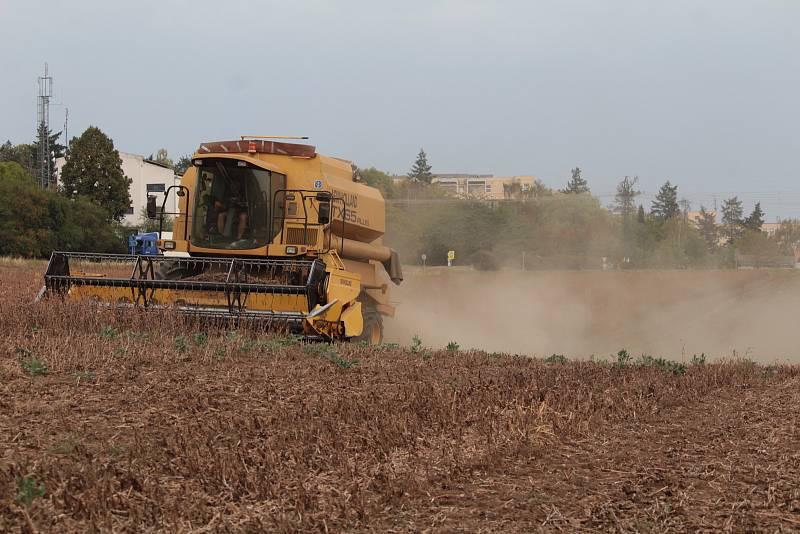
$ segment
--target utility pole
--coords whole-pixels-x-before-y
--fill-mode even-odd
[[[64,134],[65,144],[65,151],[68,151],[69,147],[68,127],[68,123],[69,111],[65,106]]]

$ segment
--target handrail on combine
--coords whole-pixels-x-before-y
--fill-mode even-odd
[[[177,212],[166,212],[165,208],[169,193],[172,189],[176,189],[179,191],[175,194],[179,197],[186,197],[186,207],[185,214],[188,214],[190,196],[190,192],[188,188],[182,185],[181,184],[169,186],[164,193],[164,197],[162,201],[161,208],[157,215],[159,222],[159,227],[158,231],[159,239],[161,239],[163,231],[164,215],[168,215],[179,216],[184,214],[180,210],[180,205]],[[188,231],[189,227],[188,218],[184,226],[184,240],[188,240]],[[152,198],[155,199],[155,196],[148,195],[148,199]]]

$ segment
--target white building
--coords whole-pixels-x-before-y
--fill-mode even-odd
[[[161,164],[147,160],[141,155],[119,152],[122,163],[121,167],[125,176],[132,180],[129,191],[132,203],[121,222],[127,225],[139,225],[143,222],[140,215],[146,207],[148,195],[156,196],[156,204],[160,207],[164,199],[164,195],[170,186],[179,184],[181,177],[176,177],[173,170]],[[169,194],[169,198],[164,211],[177,212],[177,199],[176,190],[174,188]],[[59,183],[62,168],[65,162],[65,158],[59,158],[56,162],[56,166]]]

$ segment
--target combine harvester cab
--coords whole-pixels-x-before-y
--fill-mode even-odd
[[[311,339],[328,340],[362,339],[374,344],[382,341],[382,316],[394,316],[394,307],[389,303],[388,280],[398,284],[403,280],[397,253],[381,243],[385,228],[385,204],[379,190],[354,182],[350,162],[317,154],[313,146],[246,137],[238,141],[203,143],[179,184],[168,188],[159,208],[154,197],[148,197],[148,217],[162,219],[166,215],[175,215],[172,238],[157,241],[161,255],[129,255],[53,252],[47,268],[42,295],[58,295],[71,300],[93,301],[118,307],[169,308],[190,316],[233,324],[252,323],[284,329]],[[178,212],[164,211],[171,194],[177,196]]]

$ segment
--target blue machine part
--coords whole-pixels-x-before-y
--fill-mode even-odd
[[[146,255],[159,255],[160,253],[155,242],[158,238],[158,232],[153,232],[141,233],[141,232],[137,235],[129,235],[128,242],[129,251],[131,254]]]

